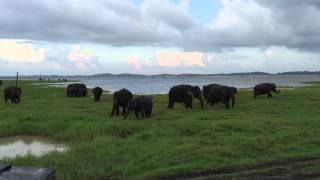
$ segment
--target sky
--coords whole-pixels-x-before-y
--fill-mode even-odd
[[[88,75],[102,73],[126,73],[155,74],[168,73],[172,74],[189,73],[213,74],[218,73],[249,72],[260,71],[272,73],[290,71],[320,71],[320,65],[320,20],[320,1],[316,0],[181,0],[64,0],[57,1],[50,0],[0,0],[0,75],[13,75],[17,72],[26,75],[51,75],[55,74],[64,75]]]

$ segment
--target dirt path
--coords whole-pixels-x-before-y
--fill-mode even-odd
[[[245,168],[233,168],[227,169],[193,173],[181,175],[174,175],[158,178],[161,179],[190,179],[194,180],[207,179],[215,179],[219,180],[230,179],[259,179],[268,180],[279,179],[283,180],[290,179],[320,179],[320,157],[308,157],[306,158],[300,158],[292,159],[281,161],[276,161],[257,165]]]

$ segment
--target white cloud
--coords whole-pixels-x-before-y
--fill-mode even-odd
[[[35,49],[32,43],[24,42],[18,42],[15,40],[0,40],[0,59],[11,62],[26,63],[38,63],[43,61],[46,55],[45,50],[44,48]]]
[[[72,52],[68,55],[68,59],[73,62],[89,62],[96,57],[95,56],[90,50],[85,49],[81,49],[81,46],[79,45],[74,45],[72,49]]]
[[[166,67],[171,67],[190,66],[199,66],[204,67],[205,65],[203,61],[204,61],[204,54],[200,52],[190,52],[172,51],[163,51],[156,53],[156,54],[154,58],[150,58],[153,59],[159,66]]]
[[[67,57],[69,61],[74,63],[77,68],[82,71],[85,71],[93,68],[97,68],[96,62],[96,58],[97,58],[90,50],[86,49],[82,49],[80,45],[74,45],[72,48],[72,50],[68,56],[69,57]]]
[[[139,57],[134,55],[129,57],[127,63],[132,66],[137,70],[144,69],[141,67],[152,67],[167,68],[171,68],[192,67],[206,67],[205,61],[210,59],[211,61],[212,55],[206,54],[199,52],[187,52],[171,50],[162,50],[164,51],[156,52],[154,56],[144,59],[139,58]]]
[[[135,69],[136,70],[140,70],[141,68],[141,63],[139,58],[135,56],[131,56],[127,61],[128,64],[133,66]]]
[[[265,51],[265,56],[266,54],[267,58],[270,58],[268,59],[272,58],[273,53],[272,50],[269,49]]]

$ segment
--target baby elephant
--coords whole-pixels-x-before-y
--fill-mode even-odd
[[[22,92],[21,88],[16,86],[9,86],[4,89],[4,95],[5,101],[7,104],[7,100],[10,99],[12,103],[16,103],[16,104],[20,102],[20,99]]]
[[[113,99],[113,106],[112,111],[110,116],[112,117],[116,111],[116,115],[119,116],[120,107],[124,108],[123,109],[122,115],[125,115],[126,113],[127,106],[129,102],[133,97],[133,95],[129,90],[125,89],[121,89],[121,90],[114,92]]]
[[[102,95],[103,91],[103,89],[99,87],[95,87],[93,90],[94,98],[94,100],[98,102],[99,100],[100,102],[100,96]]]
[[[75,83],[73,84],[69,84],[67,88],[67,96],[70,97],[83,97],[87,96],[87,88],[85,84],[79,83]]]
[[[221,103],[225,104],[225,108],[228,109],[230,108],[230,101],[231,103],[231,108],[234,108],[236,98],[237,90],[235,87],[231,87],[220,85],[213,85],[215,86],[211,86],[207,94],[207,103],[210,103],[211,105],[212,106],[217,103]]]
[[[279,93],[280,91],[276,89],[276,87],[275,83],[262,83],[257,85],[254,87],[254,91],[253,94],[255,99],[258,95],[268,94],[267,95],[268,99],[269,98],[273,97],[272,96],[271,92]]]
[[[142,95],[144,96],[139,96],[130,101],[128,105],[128,109],[126,114],[124,118],[127,118],[128,114],[129,116],[130,111],[134,111],[137,119],[138,118],[139,120],[139,114],[141,114],[142,118],[150,118],[152,111],[153,106],[152,97],[146,96]]]

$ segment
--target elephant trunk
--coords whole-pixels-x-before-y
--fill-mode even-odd
[[[127,110],[125,114],[124,119],[126,119],[130,112],[130,109],[128,107]]]
[[[236,101],[235,96],[232,96],[231,101],[232,99],[232,110],[234,108],[235,102]]]
[[[274,89],[272,91],[278,94],[279,92],[280,94],[280,90]]]

